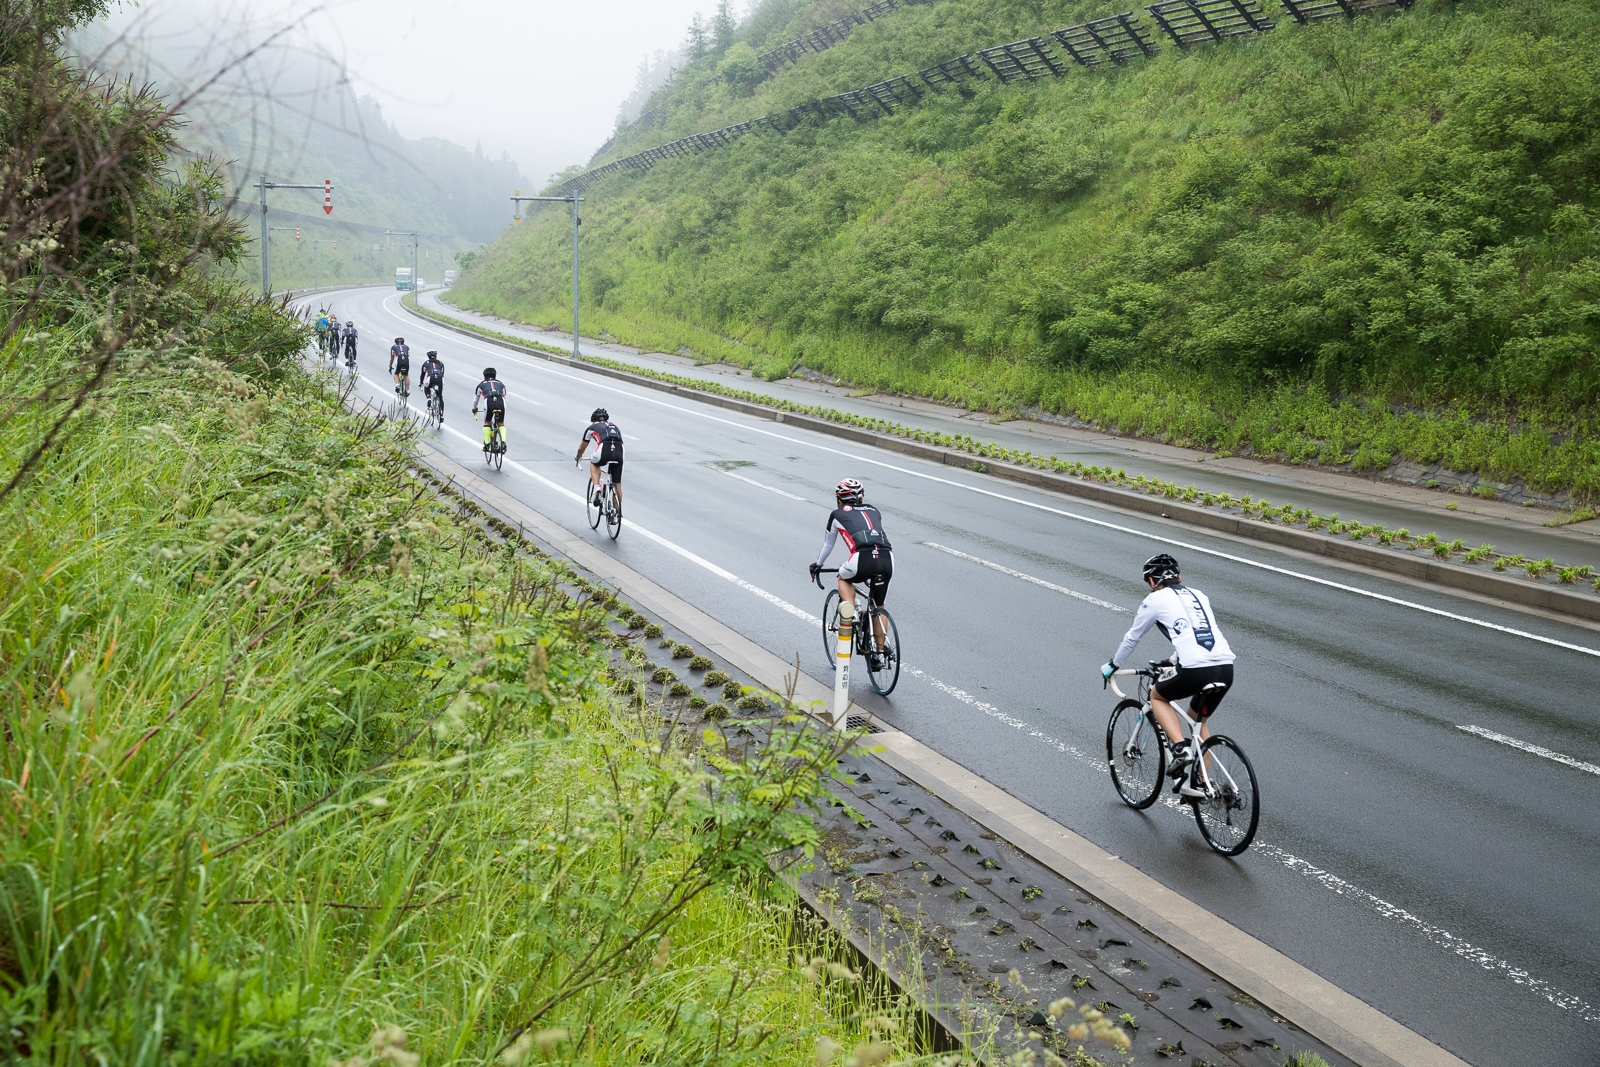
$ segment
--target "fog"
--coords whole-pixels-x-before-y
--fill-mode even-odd
[[[223,65],[249,57],[200,95],[264,93],[283,99],[301,98],[309,108],[328,95],[311,92],[304,73],[313,57],[323,80],[346,78],[353,96],[373,98],[400,134],[411,139],[437,135],[495,158],[506,152],[536,183],[572,164],[582,164],[611,136],[619,106],[633,89],[641,58],[678,45],[697,10],[710,16],[716,0],[584,0],[575,4],[542,0],[353,0],[315,5],[294,0],[224,3],[202,0],[153,0],[117,8],[106,22],[80,37],[80,50],[94,59],[115,39],[132,43],[148,64],[142,68],[119,46],[115,63],[186,91],[205,85]],[[350,116],[327,116],[333,126],[347,127]]]

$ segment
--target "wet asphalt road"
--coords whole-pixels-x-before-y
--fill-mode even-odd
[[[494,476],[519,498],[775,652],[830,683],[816,616],[823,599],[805,573],[819,546],[835,480],[860,477],[894,540],[896,575],[888,603],[899,624],[907,669],[891,698],[876,698],[858,680],[856,699],[883,718],[1475,1064],[1593,1064],[1600,1039],[1600,806],[1600,722],[1591,700],[1600,671],[1600,631],[1492,606],[817,435],[550,364],[430,326],[399,310],[397,293],[375,288],[324,298],[362,327],[361,393],[380,403],[393,401],[384,371],[389,337],[404,333],[415,355],[437,347],[447,364],[447,429],[434,442],[467,465],[482,465],[469,400],[481,366],[495,364],[508,387],[508,464]],[[1138,564],[1161,546],[1168,537],[1190,583],[1207,591],[1239,659],[1236,684],[1212,723],[1249,753],[1262,786],[1263,814],[1256,845],[1235,861],[1211,853],[1187,811],[1163,804],[1141,814],[1121,805],[1104,770],[1104,726],[1115,699],[1101,690],[1095,667],[1112,652],[1142,594]],[[627,438],[624,531],[615,545],[588,530],[573,454],[591,408],[605,405]],[[1312,582],[1310,576],[1467,617],[1459,620]],[[1468,725],[1578,761],[1578,767],[1461,729]],[[1125,609],[1104,607],[963,557],[973,557]],[[1168,646],[1153,632],[1139,649],[1140,659],[1164,656]],[[1494,626],[1580,647],[1563,647]]]

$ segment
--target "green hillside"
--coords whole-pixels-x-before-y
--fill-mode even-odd
[[[1600,167],[1600,12],[1581,0],[1427,3],[1402,11],[1299,27],[1279,10],[1272,32],[1100,67],[1030,84],[972,80],[877,121],[809,123],[787,134],[755,132],[716,152],[664,161],[642,176],[608,178],[590,189],[583,232],[587,323],[624,338],[752,364],[775,376],[801,365],[865,385],[1013,412],[1036,407],[1110,428],[1208,447],[1380,471],[1401,457],[1589,500],[1600,494],[1600,450],[1592,411],[1600,388]],[[1115,12],[1093,3],[939,1],[899,9],[767,77],[754,55],[849,9],[836,5],[763,5],[733,43],[716,46],[675,79],[594,165],[670,139],[786,109],[969,52]],[[500,237],[455,292],[464,306],[557,323],[569,301],[569,231],[553,215]]]

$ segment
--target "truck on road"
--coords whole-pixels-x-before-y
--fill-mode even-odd
[[[446,287],[453,285],[457,275],[457,271],[453,269],[445,270],[443,277],[443,285]]]
[[[401,267],[396,269],[395,274],[395,286],[397,290],[409,291],[413,288],[412,268],[407,267]]]

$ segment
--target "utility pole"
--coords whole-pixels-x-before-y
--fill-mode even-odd
[[[263,296],[267,298],[271,296],[270,253],[270,234],[267,218],[267,190],[272,189],[313,189],[322,188],[325,193],[324,213],[332,215],[332,186],[331,179],[326,179],[322,185],[269,182],[264,173],[256,185],[260,189],[259,205],[261,221],[261,251]]]
[[[572,203],[573,235],[573,260],[572,273],[573,303],[573,346],[572,353],[575,358],[580,357],[579,344],[579,245],[578,240],[580,221],[578,204],[585,199],[576,195],[566,196],[521,196],[518,189],[510,199],[514,202],[514,222],[520,222],[520,203],[525,202],[553,202]]]
[[[398,231],[386,230],[386,235],[395,236],[409,237],[413,246],[412,269],[411,277],[414,306],[421,307],[417,303],[419,290],[418,283],[418,243],[420,236],[420,232],[414,231]]]

